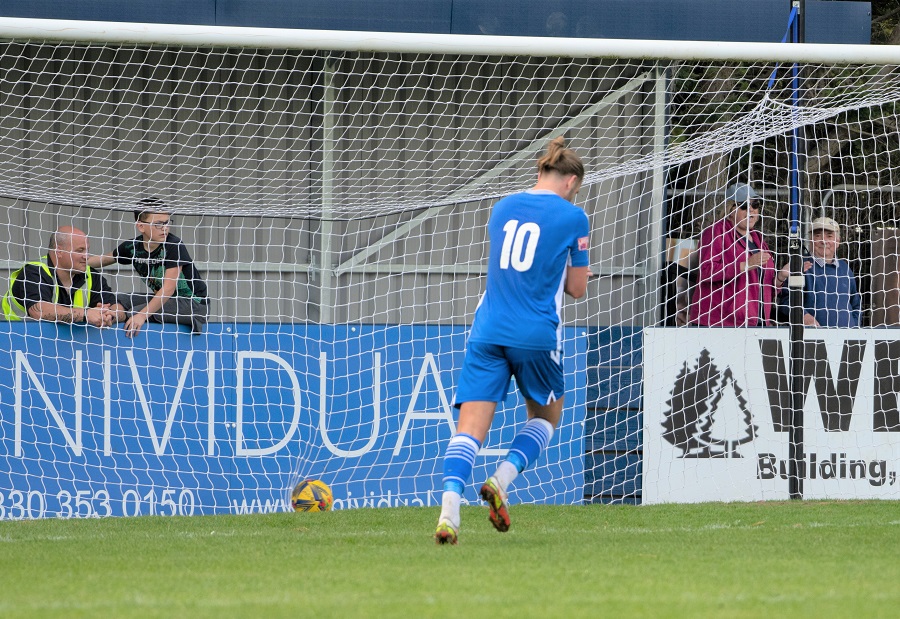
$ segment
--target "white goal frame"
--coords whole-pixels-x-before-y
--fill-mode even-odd
[[[670,59],[799,62],[845,64],[865,63],[890,64],[900,62],[900,51],[894,46],[741,42],[674,41],[623,39],[586,39],[419,33],[386,33],[359,31],[304,30],[219,26],[181,25],[16,18],[0,18],[0,38],[34,39],[51,41],[165,44],[207,47],[216,46],[381,52],[513,55],[648,59],[657,60]]]
[[[204,482],[225,479],[229,490],[268,506],[298,476],[332,474],[345,505],[381,504],[382,496],[434,493],[438,446],[455,427],[448,399],[486,272],[484,227],[495,199],[533,183],[533,163],[549,139],[564,134],[585,157],[587,195],[578,197],[592,221],[592,290],[584,302],[563,307],[567,368],[577,412],[557,436],[565,457],[548,457],[515,500],[556,502],[606,499],[586,474],[621,479],[640,455],[649,426],[635,428],[655,376],[637,377],[668,354],[641,360],[624,349],[638,340],[629,334],[658,323],[658,311],[672,296],[657,279],[672,266],[665,243],[687,241],[717,213],[726,184],[742,174],[768,197],[784,186],[785,133],[854,110],[885,105],[894,120],[900,48],[845,45],[574,39],[299,30],[0,18],[0,38],[11,51],[4,58],[26,77],[11,77],[9,126],[50,136],[37,144],[51,164],[40,166],[14,130],[5,151],[28,159],[0,202],[10,202],[9,256],[34,253],[34,240],[77,216],[107,248],[131,231],[130,194],[166,191],[182,160],[160,162],[147,187],[122,176],[134,169],[131,157],[104,156],[76,171],[52,156],[105,137],[110,127],[114,136],[111,152],[149,156],[187,145],[192,166],[170,196],[189,245],[205,254],[200,266],[220,288],[209,297],[230,304],[209,327],[222,349],[193,355],[197,338],[174,345],[180,363],[175,394],[161,404],[113,397],[113,388],[139,386],[138,367],[169,372],[161,386],[172,386],[173,371],[153,357],[111,360],[128,346],[86,348],[85,380],[104,380],[104,440],[149,437],[161,457],[188,373],[211,394],[185,406],[207,411],[202,426],[215,465],[231,464],[230,453],[213,453],[213,441],[234,441],[236,456],[271,456],[300,431],[301,397],[318,404],[311,424],[304,418],[302,446],[296,470],[262,463],[245,478],[214,467],[194,489],[213,492]],[[107,92],[103,62],[118,63],[116,46],[153,62],[123,60],[137,83],[121,90],[151,99],[172,94],[174,103],[140,103],[122,118],[160,120],[148,141],[141,135],[114,141],[125,122],[86,104],[59,129],[43,130],[85,97]],[[120,337],[121,330],[79,331],[74,338],[53,336],[57,325],[26,323],[9,330],[34,359],[47,360],[40,347],[47,342],[67,364],[50,359],[44,372],[27,375],[40,387],[59,384],[51,395],[70,393],[67,347],[92,337]],[[789,71],[792,63],[823,64],[835,95],[799,104]],[[92,450],[71,439],[59,415],[38,429],[41,461],[56,463],[56,425],[78,458]],[[294,415],[283,441],[260,448],[270,435],[242,433],[244,406],[260,411],[262,430],[278,431],[282,408]],[[241,113],[263,112],[246,133],[211,128],[178,130],[198,110],[221,114],[221,126],[243,127]],[[268,57],[309,59],[309,64],[284,70],[306,90],[272,95],[266,86],[281,84]],[[384,448],[373,449],[380,429],[398,425],[408,454],[383,462]],[[179,53],[204,59],[234,56],[245,78],[179,58]],[[129,461],[122,468],[138,473],[194,474],[186,463],[142,465]],[[77,474],[43,474],[44,494],[64,497]],[[166,435],[159,442],[149,404],[166,405]],[[307,131],[301,139],[256,148],[275,132]],[[273,348],[255,337],[270,327],[287,333]],[[269,101],[286,102],[287,122],[266,116]],[[217,386],[234,395],[234,407],[216,407]],[[139,411],[136,432],[111,413]],[[127,498],[155,498],[141,487],[123,489],[123,514]],[[108,192],[64,186],[83,176],[88,189],[100,178]],[[733,114],[717,104],[732,97],[749,104]],[[204,159],[218,141],[239,152]],[[178,97],[203,98],[211,85],[213,103],[180,104]],[[482,455],[494,456],[509,441],[493,438]],[[421,435],[407,434],[410,420],[430,422]],[[857,74],[882,80],[881,89],[846,77]],[[673,227],[671,215],[680,208],[691,224]],[[190,418],[177,429],[188,439],[198,425]],[[82,358],[75,354],[75,385],[80,387]],[[757,162],[750,151],[765,139],[764,156]],[[176,338],[177,331],[160,328],[153,337]],[[276,190],[252,195],[271,178]],[[371,344],[363,328],[390,344]],[[517,423],[514,413],[499,431],[511,431]],[[297,161],[305,175],[278,164]],[[371,453],[376,462],[344,462]],[[344,386],[329,393],[328,375]],[[234,91],[215,92],[216,84],[236,85]],[[402,424],[382,422],[388,415],[403,416]],[[177,118],[156,110],[189,110]],[[21,265],[20,259],[4,261],[9,271]],[[232,157],[247,166],[218,165]],[[223,508],[217,496],[202,507]],[[743,348],[757,345],[741,331]],[[43,396],[47,411],[61,408]],[[234,190],[236,201],[216,200]],[[233,93],[249,84],[251,95]]]

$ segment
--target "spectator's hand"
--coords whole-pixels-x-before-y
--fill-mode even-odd
[[[133,337],[137,335],[146,321],[148,316],[140,311],[130,317],[125,323],[125,333],[127,337]]]
[[[820,326],[816,319],[812,315],[808,313],[804,313],[803,320],[804,326],[811,327],[818,327]]]
[[[788,279],[790,274],[790,263],[788,262],[782,267],[776,275],[776,284],[780,286],[785,283]]]
[[[122,322],[127,321],[128,315],[123,306],[118,303],[114,303],[116,304],[111,304],[108,311],[109,311],[111,318],[111,324],[114,324],[118,322]]]
[[[85,309],[85,317],[87,323],[100,328],[107,327],[112,324],[111,316],[108,308],[108,304]]]
[[[764,267],[771,259],[771,255],[767,252],[761,251],[751,255],[748,260],[746,268],[748,272],[751,268]]]
[[[812,265],[812,261],[804,261],[803,266],[803,271],[804,273],[810,269]]]
[[[107,327],[112,326],[116,321],[116,315],[115,311],[111,308],[111,304],[107,303],[105,304],[101,304],[97,307],[100,311],[102,319],[102,326]]]

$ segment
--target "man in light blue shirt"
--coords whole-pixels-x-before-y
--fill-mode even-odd
[[[486,288],[475,314],[454,402],[460,411],[457,433],[450,441],[444,455],[442,509],[434,540],[439,544],[457,544],[460,521],[459,506],[478,452],[491,425],[497,403],[506,399],[512,375],[526,400],[528,420],[514,438],[507,458],[481,487],[480,495],[489,505],[489,520],[498,531],[506,532],[510,525],[506,490],[515,477],[538,458],[549,442],[562,413],[564,390],[562,366],[561,317],[563,292],[577,299],[585,295],[589,271],[589,223],[585,212],[572,203],[583,181],[584,169],[580,160],[561,137],[551,141],[546,154],[538,160],[538,181],[533,189],[504,198],[494,206],[488,225],[490,251]]]

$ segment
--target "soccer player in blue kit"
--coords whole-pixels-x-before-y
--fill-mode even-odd
[[[476,311],[453,404],[460,409],[457,434],[451,438],[444,454],[442,508],[435,535],[437,544],[457,544],[460,525],[460,501],[476,458],[492,422],[497,403],[506,399],[512,375],[526,400],[527,421],[514,438],[507,457],[481,487],[480,494],[489,506],[489,519],[498,532],[508,531],[510,524],[506,490],[518,474],[537,459],[549,443],[562,412],[564,391],[561,312],[564,292],[577,299],[585,295],[589,275],[589,221],[583,210],[572,203],[585,176],[583,164],[573,151],[565,147],[564,137],[552,139],[545,154],[538,160],[538,183],[530,190],[503,198],[494,205],[488,225],[490,249],[486,288]]]

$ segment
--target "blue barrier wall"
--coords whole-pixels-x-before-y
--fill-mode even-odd
[[[125,3],[121,0],[0,0],[0,15],[12,17],[289,28],[370,31],[537,36],[779,42],[785,32],[790,5],[787,0],[569,0],[550,2],[539,0],[397,0],[374,2],[367,0],[151,0]],[[809,43],[869,43],[871,31],[870,2],[823,0],[807,0],[806,38]]]
[[[149,325],[134,339],[126,338],[121,327],[107,330],[32,321],[0,324],[0,441],[0,519],[59,516],[234,513],[283,510],[289,488],[298,478],[319,477],[332,486],[338,507],[439,504],[441,455],[455,417],[448,406],[462,360],[467,327],[458,326],[214,324],[200,337],[174,326]],[[512,501],[567,503],[581,502],[584,488],[584,440],[587,340],[582,329],[566,329],[567,399],[564,420],[540,466],[518,479]],[[515,391],[503,405],[476,465],[473,482],[489,475],[524,415],[524,403]],[[474,485],[466,499],[476,501]]]

